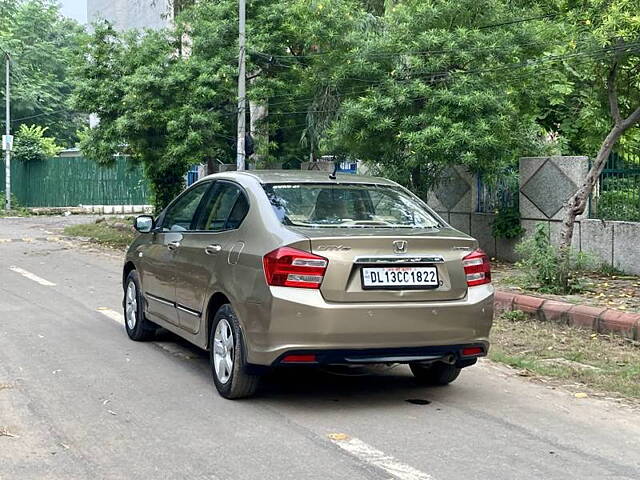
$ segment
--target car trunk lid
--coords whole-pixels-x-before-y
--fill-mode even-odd
[[[330,260],[320,289],[325,300],[333,302],[390,302],[401,301],[414,302],[455,300],[465,297],[467,290],[465,275],[462,265],[462,258],[477,247],[477,241],[451,228],[433,229],[406,229],[406,232],[397,229],[373,228],[289,228],[309,238],[312,252]],[[378,275],[393,271],[408,271],[406,267],[426,267],[423,271],[435,268],[437,275],[437,282],[434,286],[416,285],[407,286],[399,285],[373,286],[365,287],[363,273],[367,273],[367,281],[370,281],[370,272],[375,270]]]

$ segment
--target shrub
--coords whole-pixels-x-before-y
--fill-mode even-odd
[[[597,271],[599,274],[607,276],[623,276],[627,274],[615,266],[605,262],[602,263]]]
[[[9,213],[5,209],[5,203],[6,197],[5,192],[0,192],[0,217],[7,215],[11,215],[12,216],[16,215],[21,216],[29,216],[29,211],[25,208],[21,206],[14,195],[11,196],[12,202],[12,209]]]
[[[516,247],[516,251],[523,259],[516,264],[524,272],[523,282],[525,287],[545,293],[568,293],[582,290],[579,274],[595,267],[595,263],[590,255],[580,252],[570,252],[569,273],[569,283],[567,292],[561,280],[561,265],[559,249],[552,245],[549,239],[549,229],[543,224],[538,224],[533,235],[522,240]]]
[[[514,322],[518,322],[523,321],[527,319],[527,317],[526,313],[520,310],[513,310],[509,311],[505,311],[502,315],[502,318],[508,321]]]
[[[610,220],[635,221],[640,221],[640,186],[635,189],[609,190],[601,193],[598,199],[597,206],[597,217],[600,218]]]
[[[492,224],[492,233],[494,237],[499,238],[512,239],[517,238],[523,234],[524,230],[521,224],[521,216],[518,206],[502,207],[498,209]]]
[[[24,162],[41,161],[54,156],[58,155],[62,148],[57,145],[54,138],[44,136],[48,128],[35,125],[28,126],[22,123],[17,133],[16,137],[13,156],[17,159]]]

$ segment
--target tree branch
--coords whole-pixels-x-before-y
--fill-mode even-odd
[[[258,70],[252,74],[246,77],[248,78],[245,78],[249,81],[254,79],[261,75],[263,72],[262,68],[258,68]]]
[[[632,128],[636,123],[640,122],[640,105],[636,110],[627,117],[622,123],[622,125],[625,130],[629,128]]]
[[[616,90],[615,82],[617,75],[618,69],[618,65],[617,60],[614,62],[607,79],[607,89],[611,115],[616,125],[620,124],[622,120],[619,107],[618,98]]]

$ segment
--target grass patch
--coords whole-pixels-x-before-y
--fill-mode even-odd
[[[5,206],[6,196],[4,192],[0,192],[0,218],[9,217],[25,217],[30,216],[30,212],[25,208],[20,205],[14,195],[11,196],[12,200],[12,210],[5,210]]]
[[[91,223],[66,226],[63,233],[68,236],[88,238],[92,242],[102,245],[120,249],[128,247],[135,238],[137,234],[133,229],[129,227],[130,223],[128,219],[118,219],[118,221],[101,221],[98,223]]]
[[[633,398],[640,399],[640,345],[612,335],[602,335],[576,328],[557,324],[526,319],[519,315],[500,316],[495,320],[492,335],[492,348],[489,354],[490,359],[536,374],[554,378],[564,381],[583,384],[589,389],[607,393],[614,393]]]

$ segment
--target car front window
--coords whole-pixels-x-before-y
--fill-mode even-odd
[[[198,184],[178,198],[173,205],[170,206],[165,215],[162,226],[162,231],[187,231],[191,229],[192,222],[197,209],[204,195],[212,183],[208,182]]]
[[[286,225],[305,227],[338,227],[415,228],[431,228],[440,227],[439,223],[420,202],[397,187],[371,184],[271,184],[265,186],[265,190],[279,220]]]

